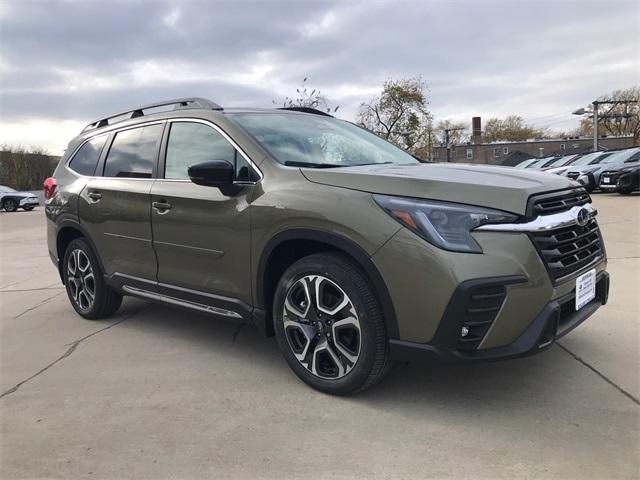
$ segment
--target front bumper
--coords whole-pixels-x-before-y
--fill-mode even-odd
[[[589,303],[577,311],[574,310],[575,290],[547,303],[526,330],[512,343],[498,347],[465,351],[455,348],[458,334],[464,319],[458,313],[466,307],[452,300],[445,314],[447,321],[442,323],[447,326],[447,331],[439,331],[430,343],[419,343],[393,339],[389,340],[392,359],[404,361],[435,361],[456,363],[499,360],[527,356],[546,350],[557,340],[568,333],[589,317],[601,306],[607,303],[609,288],[609,274],[602,270],[596,278],[596,297]],[[456,291],[458,297],[465,296],[458,293],[468,287],[461,285]],[[492,280],[488,279],[490,285]]]
[[[32,206],[34,207],[39,205],[39,202],[37,198],[24,198],[19,202],[19,206],[22,207],[28,206],[26,207]]]

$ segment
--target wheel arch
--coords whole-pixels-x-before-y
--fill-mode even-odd
[[[78,238],[84,238],[89,244],[94,254],[97,259],[102,272],[105,272],[103,264],[94,243],[86,230],[77,222],[69,220],[65,220],[59,224],[56,236],[56,251],[58,259],[58,271],[61,279],[63,278],[62,263],[63,265],[65,251],[70,242]]]
[[[289,229],[275,235],[266,245],[262,252],[257,268],[255,281],[256,307],[264,312],[264,330],[267,336],[274,335],[272,312],[272,304],[277,284],[282,274],[293,263],[301,258],[310,254],[322,252],[339,252],[345,254],[353,260],[362,270],[374,291],[382,309],[386,328],[389,338],[398,337],[398,328],[396,315],[392,300],[383,277],[369,255],[362,248],[352,241],[337,234],[311,229]]]

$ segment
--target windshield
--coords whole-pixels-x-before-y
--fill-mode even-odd
[[[561,157],[546,165],[550,168],[553,167],[557,167],[562,166],[567,164],[571,161],[569,158],[569,160],[565,157]]]
[[[580,158],[575,162],[570,165],[575,166],[579,166],[586,165],[599,158],[602,154],[600,153],[590,153]]]
[[[612,153],[608,155],[604,156],[606,158],[600,159],[595,163],[609,164],[612,163],[623,162],[630,158],[634,155],[640,150],[636,149],[627,149],[629,150],[620,151]]]
[[[343,167],[372,164],[415,164],[419,163],[415,158],[375,135],[350,123],[325,116],[281,113],[238,113],[233,115],[234,120],[252,135],[277,161],[286,165],[320,167]]]
[[[1,186],[0,184],[0,193],[6,193],[17,192],[14,189],[6,186]]]

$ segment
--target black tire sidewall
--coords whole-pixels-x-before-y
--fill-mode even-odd
[[[368,379],[376,360],[377,342],[376,329],[371,317],[375,315],[381,315],[380,309],[373,311],[362,299],[363,295],[373,295],[371,288],[362,273],[347,275],[342,262],[349,262],[352,270],[354,266],[347,257],[341,258],[333,254],[316,254],[300,260],[286,270],[278,284],[274,298],[273,307],[274,327],[279,347],[289,366],[299,378],[312,387],[327,393],[336,394],[349,394],[359,389]],[[326,380],[314,375],[301,364],[292,352],[285,334],[282,314],[286,295],[289,289],[296,281],[305,276],[317,274],[327,277],[341,287],[353,303],[360,322],[361,338],[360,356],[352,370],[342,378],[333,380]]]
[[[95,319],[99,317],[102,303],[104,302],[104,297],[107,293],[107,286],[104,280],[102,271],[96,256],[87,241],[82,238],[77,238],[70,242],[66,249],[63,261],[63,279],[66,291],[71,304],[76,312],[83,317],[89,319]],[[68,286],[67,275],[67,265],[70,254],[74,249],[81,249],[87,256],[90,262],[94,274],[95,290],[95,297],[92,306],[89,310],[82,310],[73,299]]]
[[[3,208],[8,212],[15,212],[18,208],[18,202],[14,199],[8,199],[3,202]],[[11,204],[11,208],[9,207]]]

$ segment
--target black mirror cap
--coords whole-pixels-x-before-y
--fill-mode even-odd
[[[229,162],[225,160],[213,160],[193,165],[188,168],[188,175],[191,181],[196,184],[206,186],[221,187],[233,185],[235,171],[233,165]]]
[[[231,196],[235,195],[242,190],[243,186],[234,184],[235,170],[232,164],[226,160],[213,160],[193,165],[188,168],[188,175],[191,181],[196,184],[206,186],[217,187],[226,196]]]

